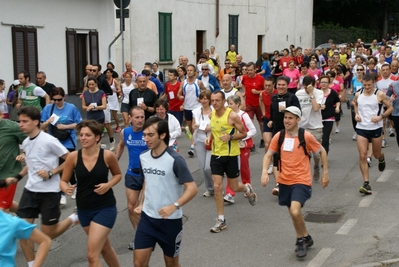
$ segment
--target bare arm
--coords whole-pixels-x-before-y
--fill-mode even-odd
[[[261,183],[263,187],[267,187],[266,186],[269,181],[269,175],[267,172],[268,169],[272,160],[273,152],[272,154],[269,150],[264,156],[263,158],[262,169],[261,179]]]
[[[104,150],[104,157],[106,165],[108,166],[110,171],[112,175],[111,179],[106,183],[102,183],[95,185],[96,190],[95,188],[94,192],[100,195],[102,195],[106,193],[107,192],[120,181],[122,176],[120,168],[116,156],[115,158],[115,154],[108,150]]]
[[[50,98],[48,94],[47,94],[44,96],[46,105],[50,103]]]
[[[77,158],[77,153],[79,153],[75,151],[70,153],[70,154],[67,158],[64,163],[64,168],[60,182],[60,189],[65,193],[68,195],[72,194],[75,187],[76,186],[69,186],[68,181],[69,183],[70,177],[71,177],[74,170]]]
[[[202,81],[198,80],[198,84],[201,90],[201,91],[206,90],[206,88],[203,83]]]
[[[237,113],[233,112],[230,112],[229,117],[229,122],[231,119],[232,125],[239,131],[232,135],[232,140],[241,140],[245,138],[246,138],[247,134],[246,130],[240,118]]]
[[[177,95],[180,100],[183,100],[184,99],[183,92],[183,82],[181,82],[178,93]]]
[[[326,150],[322,147],[320,152],[323,169],[323,171],[321,181],[322,188],[324,188],[328,186],[329,182],[328,165],[328,159]]]
[[[124,140],[124,128],[120,133],[120,140],[116,148],[115,155],[118,160],[119,160],[122,155],[123,154],[125,145]]]

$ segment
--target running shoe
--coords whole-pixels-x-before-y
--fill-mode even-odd
[[[60,205],[66,205],[67,203],[66,195],[62,194],[60,200]]]
[[[386,139],[383,139],[382,142],[382,148],[383,148],[387,147],[387,143]]]
[[[194,157],[194,147],[190,147],[189,152],[188,150],[188,155],[192,157],[193,155]]]
[[[336,126],[335,133],[340,133],[340,130],[338,126],[337,128]]]
[[[272,195],[274,195],[278,196],[279,194],[279,185],[278,182],[272,190]]]
[[[369,169],[371,166],[372,158],[371,157],[367,157],[367,161],[366,159]]]
[[[224,198],[224,202],[231,204],[234,204],[235,200],[234,201],[234,196],[233,196],[229,193],[225,195]]]
[[[391,137],[395,137],[395,133],[393,128],[389,128],[389,136]]]
[[[246,194],[249,202],[252,206],[255,206],[257,201],[257,196],[255,192],[254,192],[252,187],[251,184],[248,183],[246,184],[245,185],[249,191],[250,192]]]
[[[262,139],[261,138],[259,148],[265,148],[264,140]]]
[[[365,183],[360,187],[359,192],[367,195],[368,195],[372,194],[371,185],[370,187],[369,183]]]
[[[203,195],[205,197],[210,197],[214,195],[214,192],[212,191],[208,191],[208,190],[204,192]]]
[[[311,236],[309,234],[307,237],[303,237],[303,239],[307,248],[311,247],[312,245],[313,247],[314,242]],[[296,249],[295,251],[297,251]]]
[[[269,175],[273,174],[273,165],[271,165],[273,164],[269,165],[269,167],[267,171],[267,172]]]
[[[189,128],[187,125],[185,128],[186,135],[187,133],[187,137],[190,141],[192,138],[192,133],[191,133]]]
[[[384,171],[386,166],[385,159],[384,157],[382,160],[379,160],[378,168],[380,172]]]
[[[130,250],[134,250],[135,249],[134,242],[132,242],[128,244],[128,249]]]
[[[110,150],[113,151],[115,150],[115,140],[112,142],[110,142]]]
[[[304,238],[298,238],[296,242],[296,256],[300,258],[305,257],[307,253],[307,247],[305,243]]]
[[[116,133],[120,133],[121,132],[121,128],[119,126],[117,127],[116,127],[115,131]]]
[[[357,140],[357,133],[355,132],[352,137],[352,140],[355,141]]]
[[[227,226],[226,225],[226,220],[224,220],[216,219],[217,222],[216,223],[210,230],[210,232],[214,233],[218,233],[223,230],[225,230]]]

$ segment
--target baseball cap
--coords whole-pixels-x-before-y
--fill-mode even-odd
[[[14,86],[16,86],[20,84],[19,80],[14,80],[13,83]]]
[[[336,53],[339,53],[339,50],[336,49],[332,52]]]
[[[285,112],[289,112],[299,117],[300,118],[302,114],[301,110],[297,107],[295,106],[291,106],[287,108],[283,111]]]

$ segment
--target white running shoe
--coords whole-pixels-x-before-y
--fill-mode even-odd
[[[115,150],[115,140],[112,142],[110,142],[110,150],[113,151]]]
[[[269,167],[267,171],[267,173],[270,174],[268,175],[273,174],[273,165],[271,165],[273,164],[269,165]]]
[[[230,204],[234,204],[235,200],[234,202],[234,196],[232,196],[232,195],[228,193],[228,195],[227,193],[224,197],[224,201]]]
[[[66,205],[67,203],[66,195],[61,195],[60,204],[61,205]]]

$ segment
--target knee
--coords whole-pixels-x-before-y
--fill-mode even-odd
[[[99,255],[89,248],[87,258],[88,256],[88,261],[90,266],[95,266],[95,264],[99,259]]]
[[[215,180],[214,183],[214,191],[219,192],[221,192],[223,188],[222,184],[220,183],[215,183]]]
[[[296,209],[290,208],[290,214],[293,220],[297,220],[297,219],[302,217],[302,214],[300,209]]]
[[[135,209],[137,205],[137,201],[128,201],[128,210],[130,214],[135,214],[134,212],[134,208]]]

